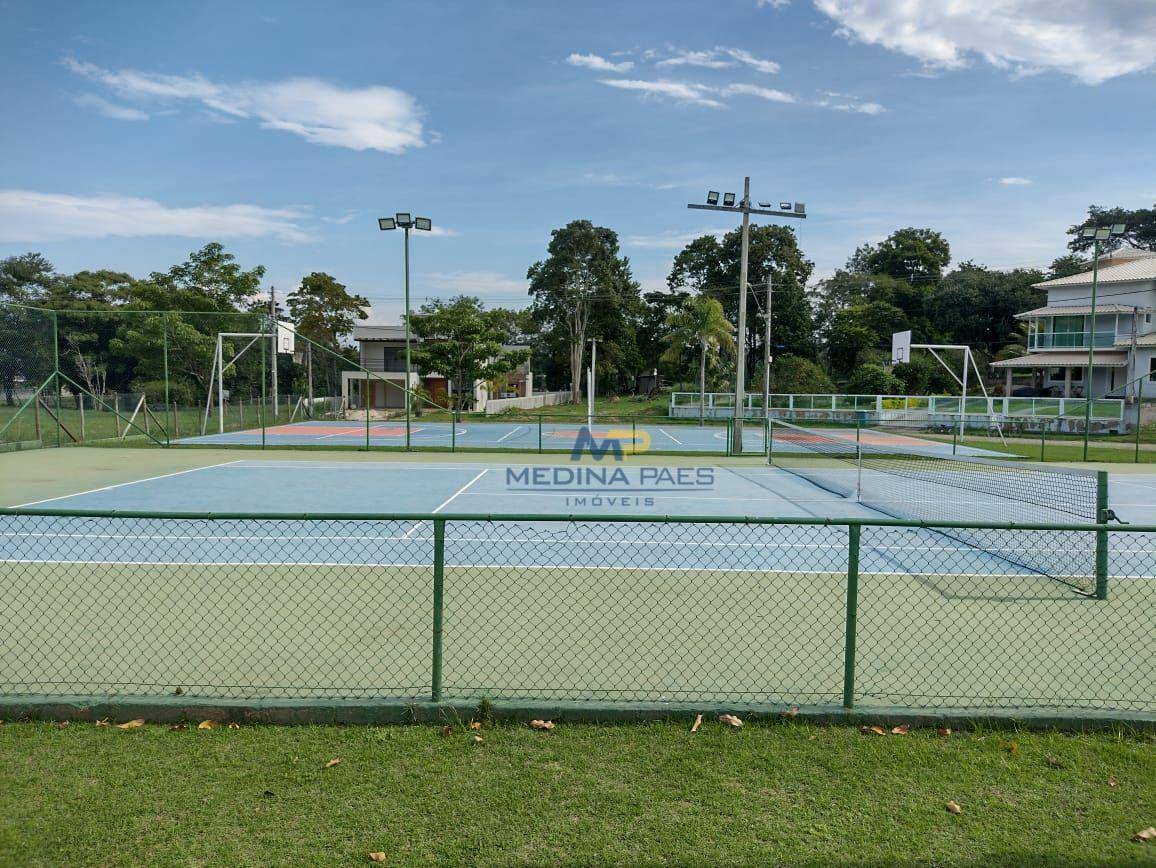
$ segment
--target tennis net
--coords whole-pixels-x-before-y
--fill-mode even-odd
[[[826,432],[772,419],[771,462],[837,495],[855,499],[864,506],[890,517],[920,521],[996,522],[1065,524],[1101,522],[1108,516],[1106,476],[1093,472],[1054,468],[1042,465],[938,454],[934,451],[887,444],[885,436],[866,441],[874,432],[848,429]],[[955,528],[935,531],[1009,562],[1065,583],[1089,595],[1096,591],[1096,549],[1088,532],[1032,531],[1030,536]]]

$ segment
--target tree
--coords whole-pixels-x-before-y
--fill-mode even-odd
[[[552,350],[563,344],[569,370],[572,401],[580,400],[583,362],[592,316],[597,309],[603,332],[611,324],[622,325],[621,318],[640,315],[639,286],[631,275],[628,258],[619,256],[618,235],[610,229],[594,226],[589,220],[575,220],[560,229],[553,230],[547,258],[532,265],[527,274],[530,285],[529,292],[534,298],[533,313],[543,332],[545,349]]]
[[[1095,240],[1083,238],[1083,229],[1090,227],[1102,227],[1115,224],[1122,224],[1127,226],[1124,236],[1114,237],[1100,243],[1101,252],[1114,250],[1127,243],[1135,247],[1156,252],[1156,205],[1149,209],[1139,209],[1131,210],[1118,207],[1108,208],[1094,205],[1089,207],[1087,219],[1069,228],[1068,233],[1072,238],[1067,247],[1077,254],[1095,249]]]
[[[474,384],[479,381],[487,381],[515,369],[529,357],[528,350],[510,350],[503,347],[506,318],[503,311],[486,311],[478,298],[463,295],[452,298],[448,303],[438,300],[422,305],[418,314],[410,316],[411,331],[422,340],[412,354],[418,370],[438,371],[452,380],[450,393],[455,419],[473,397]]]
[[[15,406],[18,387],[39,388],[54,371],[54,335],[53,322],[50,314],[19,306],[0,306],[0,384],[6,405]],[[40,254],[29,253],[0,260],[0,301],[22,305],[39,303],[56,276],[52,264]]]
[[[721,353],[735,354],[734,327],[727,319],[718,300],[710,297],[697,296],[687,299],[682,308],[668,317],[667,323],[670,328],[668,347],[663,356],[669,360],[677,360],[688,346],[697,347],[699,354],[699,408],[700,424],[704,421],[705,409],[706,375],[708,360],[717,361]]]
[[[932,229],[908,227],[894,231],[888,238],[877,244],[865,244],[856,249],[846,265],[849,271],[867,274],[886,274],[901,280],[923,279],[936,281],[950,261],[950,245],[940,233]],[[915,268],[914,277],[911,265]]]
[[[772,355],[789,354],[813,359],[815,353],[814,332],[811,308],[804,291],[815,265],[802,254],[793,228],[780,225],[752,225],[749,230],[748,317],[745,347],[747,370],[756,370],[765,350],[763,343],[765,321],[766,280],[770,280],[773,293],[772,332]],[[742,233],[737,227],[720,240],[712,236],[703,236],[690,242],[675,258],[667,283],[672,290],[691,288],[719,300],[728,319],[737,322]]]
[[[246,271],[237,264],[233,255],[226,252],[220,243],[213,242],[190,254],[186,262],[172,267],[166,272],[153,272],[148,280],[156,291],[143,290],[142,296],[158,301],[157,310],[187,310],[191,311],[214,310],[235,310],[242,307],[260,291],[260,283],[266,271],[262,265]]]
[[[351,332],[356,321],[368,318],[364,308],[370,304],[364,296],[349,293],[346,286],[327,273],[313,272],[302,279],[300,286],[287,297],[289,316],[296,325],[298,333],[307,340],[329,350],[324,359],[318,359],[319,367],[326,372],[327,394],[336,394],[339,379],[338,366],[342,338]],[[310,397],[314,394],[311,382],[306,390]],[[310,345],[306,352],[313,353]],[[307,378],[312,371],[306,371]]]
[[[41,302],[56,276],[53,265],[39,253],[30,252],[19,256],[12,256],[0,261],[0,301],[4,301],[22,304],[31,304]]]
[[[903,381],[893,374],[885,370],[883,366],[875,364],[864,364],[857,368],[845,385],[844,392],[848,394],[873,395],[899,394],[904,387]]]
[[[1078,254],[1069,254],[1055,259],[1051,264],[1048,274],[1048,280],[1070,276],[1091,270],[1091,263]]]
[[[993,270],[969,261],[961,264],[938,284],[928,297],[928,313],[950,343],[969,345],[990,355],[1007,342],[1019,324],[1016,314],[1045,304],[1046,292],[1033,286],[1047,278],[1043,272],[1035,269]]]
[[[777,394],[830,394],[835,392],[835,385],[818,364],[810,360],[795,356],[778,356],[773,360],[771,368],[771,392]]]

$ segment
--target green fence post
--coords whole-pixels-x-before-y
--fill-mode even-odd
[[[433,605],[433,621],[431,683],[431,701],[440,703],[442,695],[442,670],[443,648],[442,643],[444,592],[445,519],[434,519]]]
[[[773,464],[773,444],[774,430],[772,420],[768,418],[767,433],[767,450],[768,464]]]
[[[1105,527],[1096,531],[1095,558],[1095,596],[1097,600],[1108,600],[1108,531]],[[1102,526],[1106,524],[1108,513],[1108,471],[1097,471],[1097,522]]]
[[[266,432],[264,412],[267,399],[266,388],[266,378],[267,374],[266,365],[266,354],[267,350],[264,339],[261,342],[261,406],[259,416],[259,421],[261,432],[261,448],[265,450],[266,444]]]
[[[632,416],[631,418],[632,430],[632,443],[631,454],[637,454],[637,448],[636,421],[636,417]]]
[[[173,429],[175,417],[172,412],[170,401],[169,364],[169,326],[168,313],[166,312],[162,315],[163,333],[163,361],[165,406],[169,414],[168,428]],[[165,431],[166,446],[171,445],[171,438],[168,431]]]
[[[53,345],[54,357],[53,368],[55,375],[54,383],[56,403],[56,447],[61,447],[61,398],[60,394],[61,390],[59,377],[60,371],[59,340],[59,315],[57,311],[53,311],[52,319],[53,323]]]
[[[1047,425],[1046,419],[1041,419],[1041,432],[1040,455],[1040,459],[1041,463],[1045,461],[1046,433]]]
[[[365,373],[362,400],[362,406],[365,413],[366,426],[365,427],[365,446],[367,453],[370,449],[370,384],[368,368]]]
[[[540,411],[538,421],[538,453],[541,454],[543,450],[543,415]]]
[[[853,707],[855,682],[855,666],[857,623],[857,603],[861,525],[854,524],[849,526],[846,603],[843,706],[848,710]]]

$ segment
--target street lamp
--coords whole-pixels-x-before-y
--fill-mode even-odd
[[[1094,245],[1093,270],[1090,323],[1088,333],[1088,357],[1085,378],[1085,427],[1083,447],[1083,460],[1087,461],[1088,457],[1091,415],[1093,394],[1092,383],[1096,326],[1096,311],[1098,280],[1098,266],[1101,242],[1126,234],[1126,226],[1122,224],[1114,224],[1110,226],[1098,227],[1092,226],[1084,228],[1081,234],[1083,239],[1092,240]]]
[[[805,203],[779,202],[780,210],[768,210],[762,201],[759,209],[751,208],[750,187],[750,177],[745,177],[744,182],[744,192],[742,200],[736,203],[736,193],[724,193],[722,206],[718,204],[718,191],[708,191],[705,204],[688,203],[688,209],[734,212],[742,214],[742,235],[740,268],[738,318],[736,333],[736,378],[732,451],[741,455],[743,442],[743,421],[745,398],[745,351],[748,261],[749,257],[749,229],[750,215],[755,214],[803,219],[807,217]],[[767,339],[769,344],[769,330]]]
[[[378,218],[379,229],[383,231],[393,230],[400,227],[404,230],[404,246],[405,366],[405,381],[404,394],[406,417],[406,449],[410,449],[411,376],[410,304],[409,300],[410,282],[409,251],[410,229],[432,231],[432,222],[430,218],[420,217],[414,218],[409,212],[399,212],[393,217]],[[367,421],[369,417],[369,406],[367,400],[366,409]]]

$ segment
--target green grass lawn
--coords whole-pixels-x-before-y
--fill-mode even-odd
[[[1156,822],[1156,738],[1150,733],[1079,734],[973,731],[944,738],[927,729],[904,735],[865,735],[853,729],[775,722],[734,730],[709,719],[696,735],[685,724],[565,725],[544,733],[511,723],[474,732],[423,726],[349,727],[277,727],[172,731],[160,724],[124,731],[77,722],[62,729],[49,722],[0,726],[0,863],[7,865],[367,865],[370,852],[384,852],[387,864],[631,864],[1088,865],[1153,864],[1156,843],[1131,843],[1130,836]],[[944,809],[950,800],[963,808],[957,816]]]

